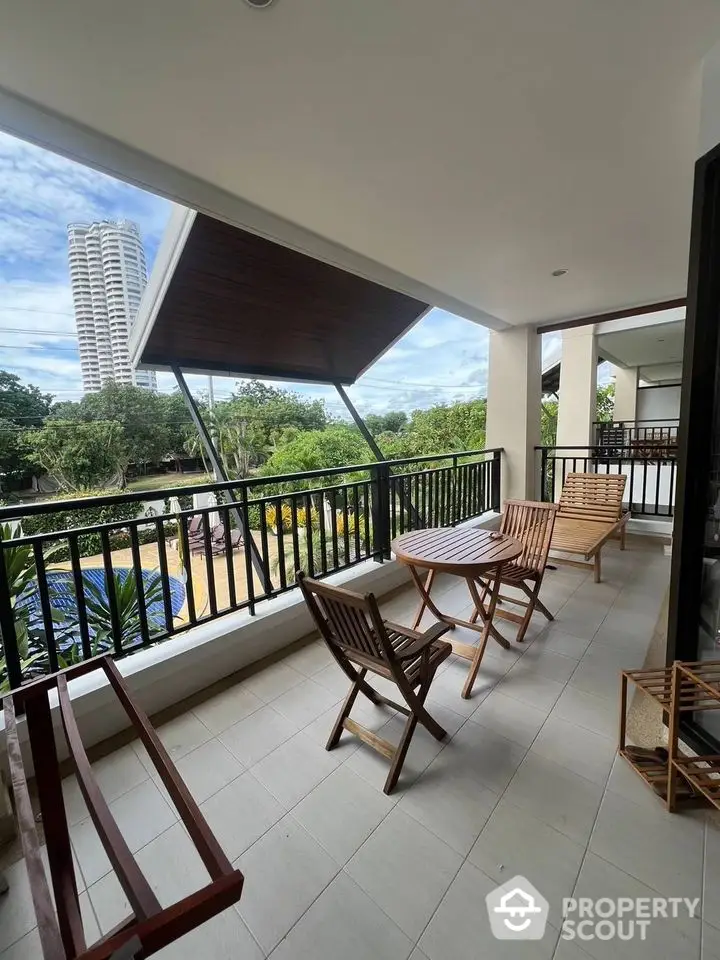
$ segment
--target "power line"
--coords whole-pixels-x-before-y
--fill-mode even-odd
[[[368,377],[364,379],[364,383],[370,385],[380,384],[385,385],[390,385],[396,389],[404,389],[404,386],[411,386],[429,389],[477,389],[476,385],[461,385],[433,383],[421,383],[403,380],[401,385],[396,381]],[[356,382],[355,386],[363,386],[363,380]]]
[[[54,352],[65,352],[78,354],[78,347],[65,347],[55,346],[48,344],[36,344],[32,343],[28,344],[16,344],[0,343],[0,347],[4,348],[21,350],[30,349],[51,350]]]
[[[78,335],[77,332],[64,331],[42,330],[31,328],[24,328],[6,327],[0,326],[0,332],[5,333],[16,333],[28,335],[44,335],[54,337],[67,337],[77,339]]]
[[[10,306],[3,306],[1,310],[11,312],[25,312],[49,315],[64,316],[73,317],[74,313],[70,311],[56,311],[37,308]]]

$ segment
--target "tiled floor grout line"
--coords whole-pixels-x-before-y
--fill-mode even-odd
[[[571,896],[575,894],[581,873],[589,852],[590,852],[590,847],[597,823],[599,815],[608,792],[608,785],[612,772],[613,768],[618,756],[617,752],[611,765],[603,787],[603,792],[598,805],[587,840],[582,858],[579,865],[572,891]],[[599,631],[602,625],[617,601],[618,597],[622,595],[624,588],[618,594],[618,596],[609,609],[600,626],[594,635],[593,640]],[[617,869],[628,876],[637,881],[637,878],[631,877],[633,876],[614,864],[610,864],[615,869]],[[653,636],[649,637],[645,655],[647,655],[647,649],[649,649]],[[560,942],[559,940],[554,952],[556,953]],[[605,860],[601,856],[600,859]],[[644,884],[645,886],[649,886],[648,884]]]
[[[560,694],[548,712],[547,716],[537,733],[528,746],[515,772],[508,782],[505,788],[499,796],[488,817],[475,840],[471,845],[461,864],[438,904],[428,920],[415,943],[414,949],[416,948],[420,949],[419,945],[421,940],[435,916],[440,909],[447,896],[454,881],[462,868],[468,862],[471,853],[480,836],[492,817],[493,814],[509,789],[522,764],[527,757],[531,750],[533,745],[537,740],[548,721],[557,702],[562,694]],[[578,879],[588,851],[591,839],[603,800],[607,791],[607,786],[612,770],[612,763],[611,765],[603,787],[603,793],[599,803],[585,847],[581,861],[579,865],[574,886],[573,887],[573,893],[576,887]],[[533,643],[537,642],[550,627],[549,623],[532,641],[528,646],[524,648],[520,658],[515,662],[519,662]],[[617,596],[603,618],[590,641],[590,644],[600,630],[602,625],[604,622],[617,599]],[[560,942],[562,930],[558,931],[558,939],[553,951],[553,955],[556,953]],[[571,598],[574,595],[572,594],[558,610],[554,617],[557,618],[557,616],[565,605]],[[567,687],[575,672],[575,670],[569,679],[563,683],[563,692]],[[472,714],[466,718],[460,729],[469,721],[474,714]],[[578,586],[574,592],[577,592],[577,589],[586,581],[582,581]],[[623,591],[622,588],[617,595],[620,596]],[[495,689],[496,685],[491,689],[490,693]],[[479,703],[478,708],[482,705]],[[484,871],[480,870],[481,874]],[[578,667],[580,662],[578,661]],[[558,829],[553,827],[552,829]]]
[[[483,831],[489,822],[493,814],[506,794],[520,767],[528,755],[534,742],[536,741],[550,716],[555,705],[554,703],[549,712],[545,720],[535,736],[531,742],[527,747],[524,754],[513,775],[510,779],[501,793],[497,795],[497,801],[493,806],[486,820],[478,834],[478,835],[470,846],[468,851],[463,858],[461,863],[436,907],[432,912],[415,943],[413,949],[421,949],[419,946],[421,940],[446,898],[455,880],[462,869],[469,860],[470,855],[477,841],[482,834]],[[524,646],[523,651],[521,655],[516,662],[516,663],[520,661],[530,647],[539,640],[549,627],[549,623],[542,631],[533,638],[531,642]],[[477,711],[487,697],[495,690],[497,685],[494,685],[488,694],[483,699],[473,713],[465,719],[463,723],[453,736],[456,736],[465,724],[470,721],[475,712]],[[563,687],[563,691],[569,682],[570,681],[566,681]],[[563,604],[558,610],[558,614],[562,608],[565,604]],[[569,602],[570,596],[566,602],[565,603]],[[475,866],[471,861],[471,866]],[[437,758],[433,758],[432,762]],[[483,870],[479,870],[482,874]],[[419,825],[424,826],[424,823]],[[579,588],[580,584],[578,584],[578,590]],[[441,755],[439,752],[437,756]],[[480,868],[475,867],[476,870]],[[438,835],[434,834],[432,835],[436,836]],[[425,829],[430,829],[426,827]],[[559,699],[559,695],[557,699]]]
[[[419,773],[417,778],[418,780],[427,769],[441,754],[455,737],[475,715],[483,703],[492,692],[496,690],[497,686],[517,664],[521,661],[523,657],[536,641],[540,640],[551,628],[551,624],[549,623],[544,625],[542,629],[526,644],[522,646],[522,651],[518,657],[513,661],[505,672],[483,697],[479,702],[471,714],[464,716],[458,713],[457,715],[462,721],[458,727],[454,732],[442,746],[440,750],[432,757]],[[518,745],[524,747],[524,753],[512,776],[501,793],[497,795],[497,799],[490,812],[482,828],[478,833],[478,837],[480,836],[490,820],[498,805],[502,800],[514,779],[520,767],[526,758],[550,718],[559,698],[563,694],[561,693],[550,708],[543,723],[528,746]],[[317,788],[329,777],[341,767],[346,765],[350,757],[347,757],[342,761],[316,784],[313,787],[308,793],[293,804],[292,806],[288,807],[280,818],[249,846],[240,856],[243,856],[271,830],[281,820],[288,815],[292,815],[294,811],[303,801],[307,795]],[[586,655],[590,646],[618,601],[622,596],[625,591],[625,587],[623,587],[617,593],[612,602],[607,609],[603,617],[589,642],[587,647],[582,656],[577,662],[577,666],[568,679],[562,682],[563,692],[568,687],[580,664]],[[339,865],[334,861],[338,866],[338,870],[313,900],[311,904],[306,908],[298,919],[286,933],[283,937],[273,949],[272,954],[289,934],[294,927],[307,913],[318,898],[337,877],[340,873],[344,873],[352,879],[345,869],[349,860],[343,865]],[[476,837],[474,842],[471,844],[467,854],[462,859],[462,861],[441,899],[440,902],[431,915],[428,921],[415,942],[416,947],[424,934],[428,926],[439,909],[459,872],[468,860],[471,852],[478,838]],[[604,784],[602,797],[594,818],[593,823],[578,871],[578,877],[585,862],[594,830],[597,822],[597,818],[603,802],[607,793],[607,786],[612,769],[612,765]],[[223,731],[216,733],[208,727],[194,711],[190,710],[189,712],[202,726],[209,734],[209,739],[181,756],[179,761],[199,750],[208,743],[213,740],[217,740],[222,743],[219,739]],[[92,914],[99,928],[100,926],[98,916],[91,897],[90,896],[90,890],[92,886],[107,875],[106,874],[96,880],[92,884],[88,886],[85,880],[85,876],[81,866],[78,864],[80,872],[83,878],[88,896],[88,900]],[[564,607],[573,599],[581,587],[589,581],[589,574],[586,574],[584,579],[580,581],[566,598],[556,612],[555,617],[559,615]],[[393,811],[397,809],[400,802],[399,799],[386,813],[353,855],[353,858],[370,839],[381,825]],[[241,773],[235,778],[227,784],[224,784],[202,801],[205,803],[219,792],[241,777],[246,773],[252,773],[252,767],[245,765],[244,761],[240,761],[243,767]],[[258,698],[263,701],[256,709],[251,711],[246,717],[242,717],[241,720],[247,719],[265,706],[271,706],[273,702],[289,691],[285,691],[279,694],[271,700],[266,701],[262,698]],[[303,726],[298,728],[299,729],[265,756],[269,756],[278,749],[299,732],[303,732],[319,718],[315,717]],[[434,836],[449,847],[455,853],[459,855],[457,851],[453,848],[445,841],[422,823],[414,818],[410,812],[403,811],[408,816]],[[146,773],[146,778],[140,783],[145,783],[147,779],[154,783],[154,778],[141,759],[133,747],[133,751]],[[162,831],[155,837],[136,851],[137,852],[156,840],[174,826],[182,821],[176,820],[174,824]],[[301,678],[301,682],[308,679],[314,680],[315,675],[320,672],[324,667],[310,675],[305,674],[299,670],[296,671]],[[137,786],[141,784],[137,784],[125,791],[125,790],[113,798],[113,802],[124,796]],[[355,771],[350,768],[352,772],[359,776],[367,783],[375,789],[377,789],[375,784],[365,778],[362,774]],[[294,822],[306,833],[308,832],[297,819],[293,816]],[[376,904],[384,915],[388,916],[383,909],[381,904]],[[452,712],[452,708],[443,703],[442,706]],[[252,777],[264,786],[254,773]],[[333,706],[337,706],[342,698],[338,698]],[[258,944],[259,948],[265,957],[265,950]],[[256,939],[249,928],[246,923],[245,925],[255,940]],[[74,825],[76,826],[89,818],[85,818]],[[333,860],[335,859],[326,850],[325,852]],[[397,923],[390,917],[388,918],[398,927]],[[704,875],[703,877],[703,895],[704,893]],[[285,803],[277,798],[282,805]],[[443,593],[452,588],[446,588]],[[263,758],[261,758],[255,763],[259,763]],[[308,834],[314,840],[313,834]],[[577,885],[577,877],[576,880],[574,890]],[[387,722],[393,718],[389,717]],[[322,844],[318,845],[323,849]],[[703,855],[706,849],[703,848]],[[596,733],[598,731],[588,731]],[[332,706],[326,709],[332,709]],[[233,727],[233,724],[228,725]],[[370,897],[371,901],[374,898]],[[27,933],[22,935],[27,936]],[[270,792],[272,796],[272,791],[268,791]],[[323,688],[327,690],[329,688]],[[332,693],[334,691],[328,691]],[[562,654],[557,654],[561,656]]]

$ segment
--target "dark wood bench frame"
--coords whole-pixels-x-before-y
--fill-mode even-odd
[[[44,960],[103,960],[150,956],[238,901],[243,887],[243,873],[231,866],[146,715],[136,706],[114,661],[106,654],[13,690],[3,698],[10,776],[20,837],[28,875]],[[97,784],[77,726],[68,689],[69,681],[96,671],[104,673],[140,740],[144,745],[210,876],[210,884],[168,907],[162,908],[126,843]],[[56,689],[64,733],[79,786],[108,857],[134,912],[95,944],[87,948],[82,923],[49,696]],[[47,850],[55,907],[43,866],[18,731],[17,715],[25,715]]]

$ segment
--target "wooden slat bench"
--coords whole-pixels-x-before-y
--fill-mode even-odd
[[[240,900],[244,875],[230,864],[145,714],[134,703],[118,669],[109,655],[89,660],[11,691],[3,698],[8,758],[17,821],[44,960],[117,960],[150,956]],[[79,734],[67,685],[75,678],[98,670],[103,672],[149,755],[211,879],[207,886],[163,909],[125,841],[98,786]],[[133,912],[113,930],[88,948],[85,942],[50,705],[50,691],[56,691],[64,733],[79,786],[100,839]],[[19,737],[17,715],[25,716],[44,831],[54,903],[43,864]]]
[[[623,474],[611,475],[583,473],[569,473],[565,481],[559,503],[551,543],[551,551],[583,555],[584,561],[576,561],[553,556],[556,561],[584,567],[592,562],[596,584],[601,578],[601,549],[611,537],[619,536],[621,550],[625,550],[625,535],[629,512],[623,513],[622,507],[626,478]]]

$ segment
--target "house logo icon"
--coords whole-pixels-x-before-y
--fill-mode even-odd
[[[485,897],[492,933],[497,939],[510,940],[539,940],[544,936],[549,908],[548,902],[526,878],[518,875],[492,891]]]

